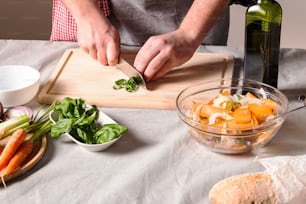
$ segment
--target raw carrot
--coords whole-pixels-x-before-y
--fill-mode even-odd
[[[12,157],[7,166],[5,169],[3,177],[4,176],[8,175],[20,168],[24,161],[28,158],[31,153],[33,149],[33,143],[30,141],[24,141],[18,149],[14,156]]]
[[[10,160],[13,156],[19,147],[23,142],[25,139],[26,135],[26,131],[23,129],[18,129],[13,133],[5,146],[1,155],[0,156],[0,171],[8,164]]]
[[[266,99],[268,98],[264,99],[261,99],[264,105],[270,106],[274,113],[278,112],[277,111],[277,107],[278,105],[274,100],[270,99]]]
[[[229,96],[230,95],[230,91],[228,90],[222,90],[221,95],[225,96]]]
[[[226,111],[225,109],[219,108],[211,105],[203,104],[200,112],[200,116],[203,117],[207,117],[207,118],[211,116],[212,114],[217,113],[225,113]]]
[[[250,110],[256,117],[259,123],[261,123],[265,122],[266,118],[270,115],[275,115],[275,111],[274,113],[273,107],[272,109],[271,106],[262,104],[248,104],[248,106]]]
[[[253,93],[249,92],[248,93],[247,92],[245,96],[249,98],[257,98]]]
[[[232,116],[236,119],[234,120],[238,123],[247,123],[251,122],[252,118],[251,112],[250,112],[248,108],[237,108],[233,111]]]
[[[230,128],[241,129],[245,129],[259,125],[255,122],[251,122],[243,123],[238,122],[234,119],[232,120],[230,120],[226,121],[227,127]]]

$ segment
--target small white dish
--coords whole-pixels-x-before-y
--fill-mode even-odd
[[[34,68],[28,66],[20,65],[6,65],[4,66],[0,66],[0,100],[4,107],[12,107],[21,105],[25,104],[33,99],[37,93],[39,89],[40,83],[40,75],[39,71]]]
[[[83,148],[89,151],[96,152],[105,150],[117,141],[123,136],[123,134],[121,135],[117,138],[111,141],[101,144],[88,144],[81,142],[76,139],[71,135],[68,133],[64,133],[63,135],[69,138],[74,142]],[[102,125],[107,124],[117,124],[117,122],[116,122],[106,114],[103,112],[99,110],[99,118],[97,119],[97,123]],[[51,122],[56,123],[58,116],[57,112],[53,111],[51,111],[49,115]]]

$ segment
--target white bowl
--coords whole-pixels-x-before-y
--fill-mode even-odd
[[[99,144],[88,144],[81,142],[76,139],[71,135],[69,133],[65,133],[61,136],[65,136],[67,137],[80,146],[85,149],[89,151],[96,152],[105,150],[117,141],[123,136],[123,134],[121,135],[117,138],[111,141],[105,143]],[[101,111],[99,111],[99,117],[97,121],[97,123],[102,125],[107,124],[118,124],[115,121],[103,112]],[[58,116],[57,112],[53,111],[51,111],[49,115],[50,120],[54,123],[56,123]]]
[[[33,68],[28,66],[18,65],[7,65],[3,66],[0,66],[0,101],[4,107],[11,107],[25,104],[33,99],[37,93],[40,85],[40,75],[39,71]]]

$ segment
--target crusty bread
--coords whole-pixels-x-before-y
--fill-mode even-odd
[[[210,201],[214,204],[277,204],[277,199],[275,193],[273,181],[270,175],[263,172],[257,173],[252,173],[233,176],[220,181],[213,186],[209,193],[209,197]]]

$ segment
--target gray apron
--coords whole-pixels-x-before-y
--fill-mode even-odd
[[[111,12],[110,20],[117,28],[120,34],[122,45],[140,46],[151,36],[170,32],[177,29],[193,2],[193,0],[110,0]],[[216,23],[201,44],[212,45],[226,45],[227,41],[229,24],[229,11],[228,7],[223,14],[219,16]],[[212,16],[212,18],[216,18],[216,16]]]

